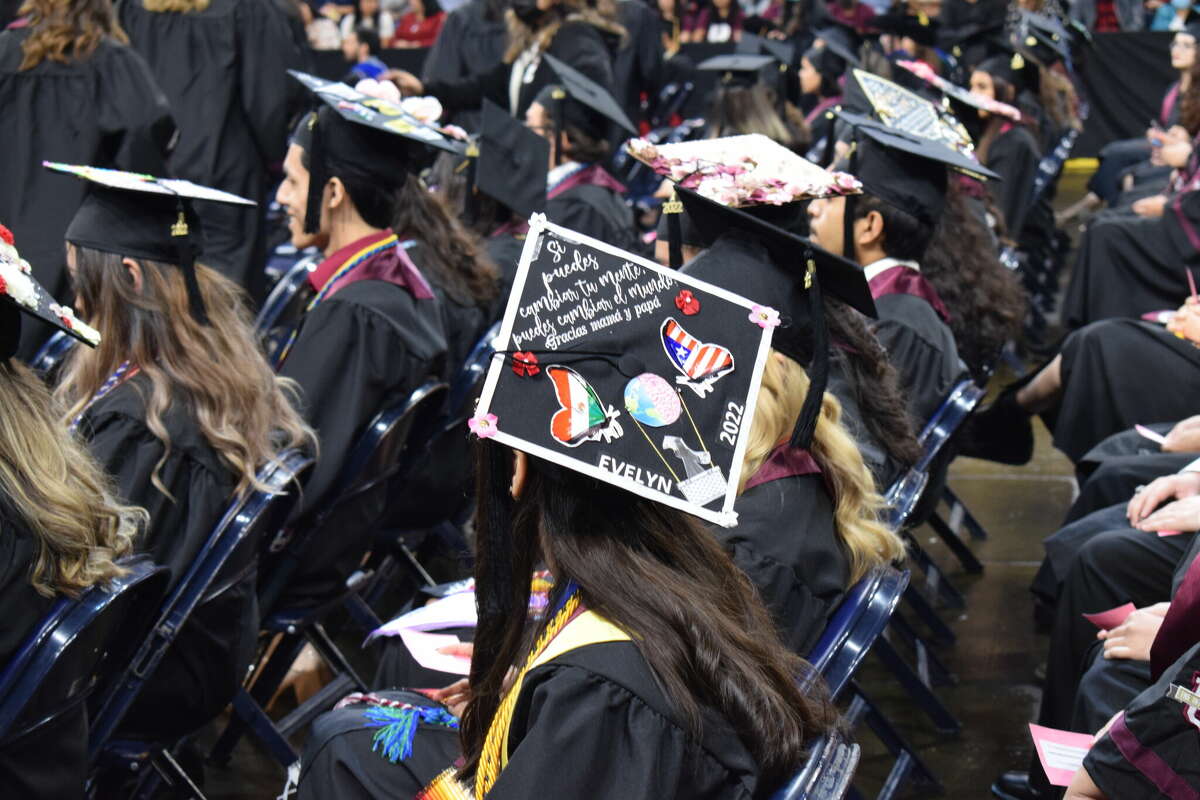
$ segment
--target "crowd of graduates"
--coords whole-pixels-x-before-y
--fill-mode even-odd
[[[27,0],[0,38],[1,164],[11,190],[0,195],[0,592],[0,674],[56,603],[123,576],[136,553],[164,566],[178,588],[233,501],[263,487],[262,472],[294,450],[316,461],[287,491],[298,498],[282,530],[231,553],[121,721],[116,736],[166,744],[195,782],[204,782],[194,735],[221,717],[254,666],[273,656],[267,613],[335,607],[387,547],[406,554],[433,591],[394,574],[365,600],[383,620],[470,591],[475,612],[444,627],[460,641],[439,654],[467,665],[459,673],[430,668],[409,637],[383,635],[363,647],[373,678],[312,721],[284,792],[305,798],[769,798],[803,763],[807,746],[838,729],[838,713],[805,660],[853,585],[907,557],[883,498],[923,458],[917,434],[964,380],[986,387],[1006,360],[1026,376],[1000,389],[928,468],[927,498],[935,498],[957,453],[1021,466],[1033,454],[1033,415],[1077,468],[1080,491],[1032,586],[1040,624],[1052,631],[1038,724],[1097,736],[1067,798],[1193,797],[1199,789],[1200,604],[1200,424],[1179,381],[1200,366],[1200,303],[1188,265],[1200,256],[1200,25],[1179,14],[1169,57],[1178,75],[1145,137],[1108,143],[1082,201],[1055,215],[1058,176],[1088,112],[1078,72],[1091,35],[1052,0],[899,0],[894,5],[580,0],[469,0],[446,15],[434,0],[414,0],[398,21],[376,2],[318,8],[252,0]],[[136,780],[88,756],[88,707],[80,704],[0,745],[0,786],[7,797],[127,796]],[[408,435],[434,443],[377,507],[328,524],[379,416],[443,382],[451,398]],[[338,19],[350,76],[313,75],[313,21]],[[991,784],[1000,798],[1058,797],[1037,760]],[[375,57],[409,28],[416,46],[433,45],[420,76]],[[1128,603],[1136,609],[1099,635],[1084,616]],[[702,118],[680,117],[696,84],[712,85]],[[728,44],[697,64],[680,44]]]

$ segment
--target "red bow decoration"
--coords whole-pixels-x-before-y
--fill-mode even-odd
[[[13,245],[14,243],[14,236],[10,230],[4,225],[0,225],[0,240],[3,240],[6,244]]]
[[[512,354],[512,370],[519,377],[531,377],[539,373],[538,359],[534,353],[517,351]]]
[[[690,290],[685,289],[680,291],[675,300],[675,304],[682,313],[689,316],[697,314],[700,310],[700,303]]]

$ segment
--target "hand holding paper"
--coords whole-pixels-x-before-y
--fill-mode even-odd
[[[1091,747],[1093,740],[1091,735],[1058,730],[1033,724],[1029,725],[1040,762],[1051,784],[1064,787],[1069,785]]]
[[[1110,629],[1101,631],[1097,636],[1104,641],[1104,650],[1103,654],[1106,659],[1123,659],[1139,661],[1149,661],[1151,648],[1170,603],[1161,603],[1129,613],[1121,624]]]
[[[1104,633],[1122,624],[1130,614],[1137,610],[1132,602],[1124,605],[1100,612],[1082,614],[1084,618],[1101,630],[1097,637],[1102,639]]]
[[[468,675],[470,670],[471,657],[458,654],[457,646],[463,644],[453,634],[434,634],[405,629],[399,632],[400,637],[416,662],[426,669],[460,675]],[[449,654],[443,650],[450,650]]]
[[[1200,530],[1200,496],[1193,496],[1170,503],[1134,525],[1140,530],[1155,532],[1165,530],[1172,530],[1193,531]]]
[[[1130,501],[1127,508],[1127,517],[1132,525],[1136,525],[1152,513],[1163,502],[1200,495],[1200,473],[1184,473],[1160,477],[1136,493]]]

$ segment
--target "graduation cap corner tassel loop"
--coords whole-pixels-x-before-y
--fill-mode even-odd
[[[186,213],[181,201],[176,220],[171,227],[171,236],[177,240],[176,245],[179,256],[179,266],[183,272],[191,312],[196,321],[205,326],[210,324],[197,278],[195,261],[197,249],[191,239],[191,230],[186,218]]]

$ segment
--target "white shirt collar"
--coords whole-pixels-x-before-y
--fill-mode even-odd
[[[574,161],[567,161],[551,169],[547,174],[547,188],[553,188],[583,166],[580,162]]]
[[[869,282],[882,273],[896,266],[902,266],[910,268],[920,273],[920,267],[918,262],[913,260],[903,260],[886,257],[863,267],[866,280]]]

